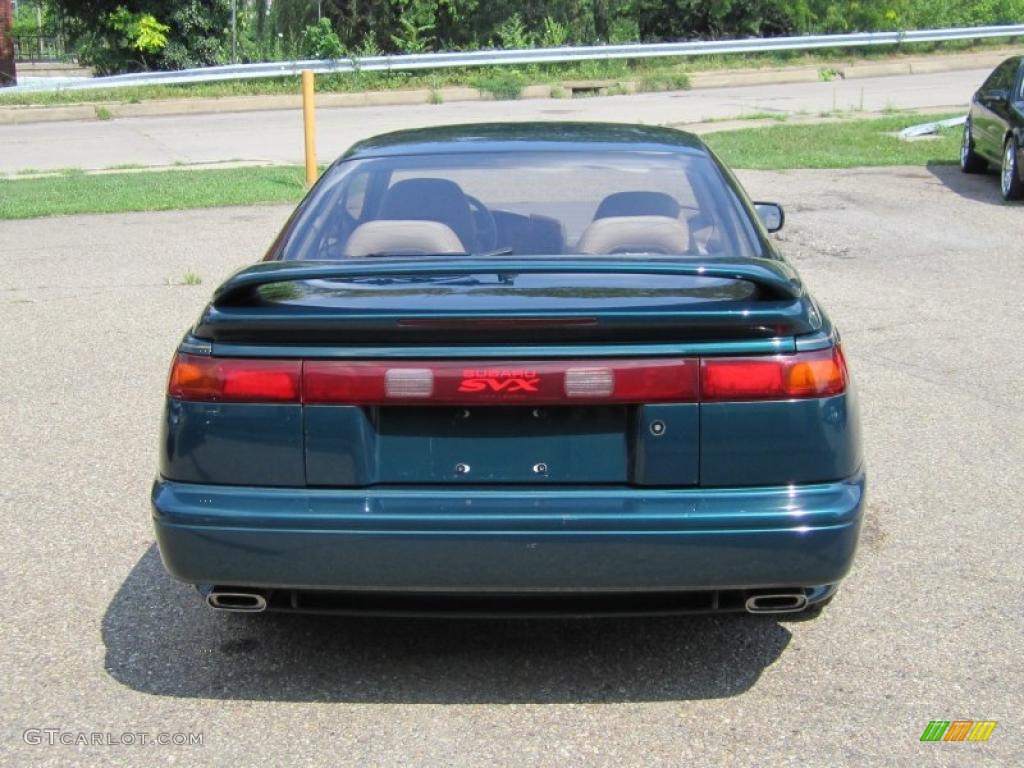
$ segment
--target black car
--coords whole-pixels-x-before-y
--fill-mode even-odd
[[[1020,199],[1024,194],[1024,56],[1016,56],[1008,59],[997,67],[973,96],[964,129],[960,160],[961,169],[966,173],[981,173],[986,171],[991,163],[1000,167],[1001,191],[1005,200]]]

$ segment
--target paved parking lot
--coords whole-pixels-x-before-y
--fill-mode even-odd
[[[490,765],[1008,765],[1020,762],[1024,725],[1024,574],[1020,462],[1024,456],[1024,357],[1020,354],[1023,207],[1000,205],[995,179],[964,178],[953,168],[741,174],[754,197],[781,200],[789,213],[783,246],[841,327],[860,394],[870,469],[870,508],[856,567],[835,602],[817,621],[742,616],[595,622],[500,622],[360,621],[215,615],[164,573],[152,542],[147,494],[155,465],[158,417],[169,357],[180,334],[221,277],[260,255],[289,211],[278,207],[0,222],[0,433],[1,583],[8,607],[0,627],[0,761],[7,765],[252,765]],[[203,746],[49,746],[24,743],[28,728],[58,728],[68,732],[203,732]],[[922,744],[917,739],[931,719],[991,719],[1000,721],[987,744]],[[200,287],[178,284],[189,269],[203,277]]]

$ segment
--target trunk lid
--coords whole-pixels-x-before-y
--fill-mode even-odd
[[[405,373],[427,370],[424,359],[451,366],[468,395],[431,401],[393,404],[376,399],[342,403],[303,398],[303,439],[306,483],[311,486],[430,485],[589,485],[686,486],[700,482],[700,409],[695,397],[623,397],[614,402],[510,396],[531,381],[524,368],[561,392],[570,370],[588,375],[607,361],[616,380],[626,380],[625,364],[674,360],[695,370],[699,351],[718,348],[744,352],[792,351],[795,337],[818,330],[822,322],[793,270],[783,262],[763,259],[691,261],[603,257],[587,259],[372,259],[340,263],[268,262],[237,272],[220,287],[193,330],[193,341],[208,345],[215,356],[303,358],[305,388],[318,361],[385,361],[401,386],[417,386]],[[492,396],[474,401],[473,386]]]

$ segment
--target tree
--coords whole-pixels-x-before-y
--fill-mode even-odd
[[[379,53],[414,53],[438,50],[471,50],[488,47],[515,48],[541,44],[550,46],[629,42],[643,42],[862,31],[1006,23],[1024,19],[1024,0],[425,0],[423,0],[239,0],[239,50],[242,60],[293,58],[305,55],[332,58]],[[46,0],[46,5],[60,11],[64,29],[78,49],[79,58],[103,73],[149,68],[169,69],[227,62],[230,57],[230,0]]]
[[[101,74],[147,69],[172,69],[221,63],[226,63],[230,55],[229,29],[230,19],[230,0],[53,0],[54,7],[63,17],[71,43],[77,47],[79,60],[94,67]]]

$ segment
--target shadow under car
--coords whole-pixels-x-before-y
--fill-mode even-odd
[[[352,618],[279,614],[224,614],[207,609],[193,588],[167,576],[154,544],[138,561],[110,603],[102,622],[106,669],[113,678],[136,691],[167,696],[225,699],[379,703],[561,703],[661,701],[731,697],[748,690],[787,647],[791,634],[777,617],[734,614],[650,618],[546,619],[537,620]]]
[[[951,191],[967,199],[999,206],[1014,205],[1018,203],[1006,202],[1001,196],[998,169],[991,167],[988,172],[976,174],[966,174],[961,171],[959,166],[955,164],[945,164],[932,161],[927,164],[928,171],[947,188]]]

